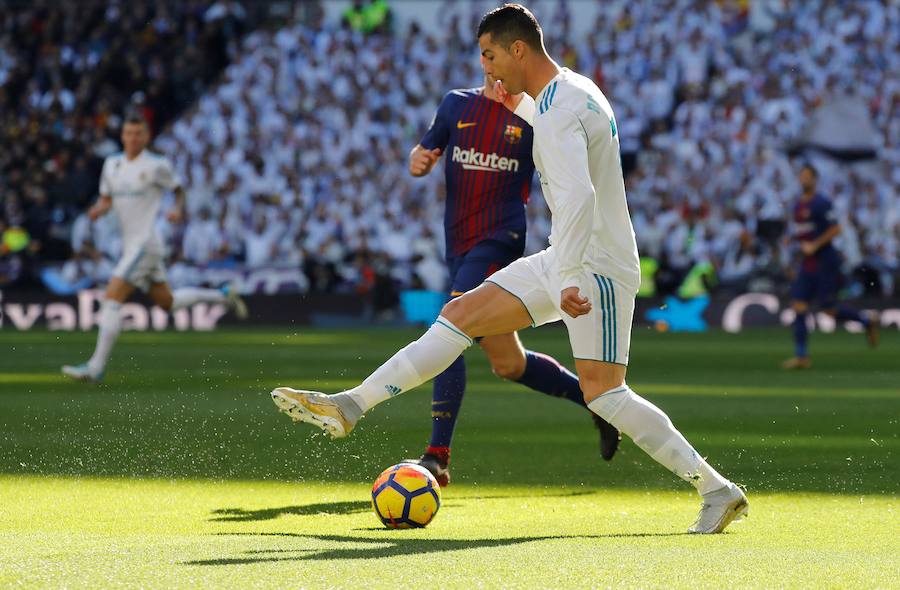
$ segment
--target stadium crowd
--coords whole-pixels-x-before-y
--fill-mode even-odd
[[[88,274],[108,275],[119,249],[115,230],[105,219],[94,233],[75,221],[96,196],[102,158],[119,150],[118,133],[126,110],[139,110],[153,130],[160,130],[214,82],[224,67],[237,56],[240,37],[249,24],[247,11],[235,0],[158,0],[154,2],[120,2],[112,0],[87,0],[76,2],[34,1],[5,2],[0,14],[0,237],[0,284],[34,281],[41,266],[69,257]]]
[[[172,283],[178,285],[210,282],[224,273],[271,267],[303,269],[292,287],[325,292],[390,292],[392,287],[445,288],[442,229],[443,193],[441,173],[415,180],[406,173],[406,157],[427,127],[441,97],[449,88],[477,86],[481,77],[472,33],[484,6],[477,3],[449,3],[438,31],[386,23],[370,34],[348,22],[309,21],[250,32],[236,48],[243,11],[236,2],[156,2],[157,10],[112,26],[126,15],[112,0],[92,0],[95,16],[74,27],[91,10],[57,7],[44,19],[28,8],[0,18],[0,196],[0,232],[11,236],[0,259],[0,285],[16,275],[16,259],[64,259],[62,278],[70,284],[107,277],[118,250],[113,219],[90,223],[80,212],[96,191],[96,157],[115,151],[117,116],[130,104],[140,104],[160,134],[154,147],[172,159],[187,189],[189,213],[186,224],[158,223],[170,249]],[[844,231],[838,241],[858,291],[894,293],[900,245],[900,6],[896,2],[810,2],[665,0],[611,4],[586,38],[572,38],[572,7],[563,2],[534,3],[554,15],[544,19],[548,50],[565,65],[594,77],[616,109],[630,201],[641,254],[654,261],[656,289],[674,292],[699,264],[715,269],[713,283],[725,288],[779,290],[793,247],[788,238],[792,205],[801,191],[796,178],[801,161],[812,160],[821,172],[821,191],[832,198]],[[545,247],[550,218],[536,182],[529,207],[528,252]],[[859,139],[855,144],[822,141],[822,129],[832,129]],[[39,247],[21,245],[24,230]],[[160,42],[172,52],[156,55]],[[215,85],[200,94],[224,67]],[[168,126],[164,120],[186,107]]]

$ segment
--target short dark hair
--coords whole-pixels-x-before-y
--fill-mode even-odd
[[[478,26],[477,37],[480,38],[484,35],[489,33],[495,43],[508,48],[517,40],[521,40],[535,50],[542,50],[543,46],[542,39],[542,29],[533,14],[525,7],[519,4],[505,4],[490,11],[483,16]]]
[[[126,124],[136,124],[143,125],[149,127],[148,123],[144,117],[138,113],[134,112],[126,114],[124,122]]]
[[[816,167],[812,164],[808,162],[805,162],[801,167],[801,172],[805,169],[807,169],[811,171],[814,177],[814,178],[818,179],[819,177],[819,173]]]

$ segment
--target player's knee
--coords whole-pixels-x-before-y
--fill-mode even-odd
[[[826,309],[823,309],[824,313],[833,318],[836,318],[837,314],[838,313],[836,308],[830,308]]]
[[[806,313],[808,310],[808,305],[804,302],[795,301],[791,303],[791,307],[795,313]]]
[[[170,311],[172,307],[174,302],[174,297],[170,292],[165,294],[157,295],[154,299],[155,304],[161,308],[166,311]]]
[[[127,299],[127,289],[122,285],[110,283],[105,290],[104,299],[117,302],[118,303],[124,303]]]
[[[497,359],[490,359],[492,371],[496,376],[506,380],[515,381],[522,377],[525,370],[525,359],[510,356]]]
[[[451,322],[455,327],[469,335],[473,335],[471,331],[473,324],[476,319],[465,295],[454,299],[445,304],[441,311],[441,316]]]
[[[463,307],[460,302],[461,302],[461,298],[454,298],[449,301],[442,307],[440,315],[446,319],[454,323],[455,326],[459,324],[456,322],[461,322],[463,317]]]
[[[589,403],[604,393],[621,386],[624,384],[624,379],[613,375],[607,375],[602,374],[579,375],[579,385],[582,391],[585,402]]]

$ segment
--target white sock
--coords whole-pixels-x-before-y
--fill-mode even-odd
[[[681,433],[676,430],[668,416],[657,407],[631,390],[626,384],[605,393],[588,404],[588,408],[627,435],[643,450],[658,462],[695,487],[702,496],[727,486],[730,482],[713,469],[694,449]]]
[[[170,311],[174,311],[188,307],[196,303],[225,303],[227,298],[223,292],[217,289],[211,289],[190,287],[178,288],[173,293],[173,303]]]
[[[430,380],[445,370],[469,347],[473,344],[472,340],[445,318],[439,316],[434,324],[417,340],[411,343],[399,351],[358,386],[343,393],[349,396],[363,412],[386,400],[416,387]]]
[[[94,374],[103,373],[114,344],[121,330],[122,321],[120,312],[121,304],[112,300],[104,300],[101,306],[98,337],[94,353],[88,362],[89,367]]]

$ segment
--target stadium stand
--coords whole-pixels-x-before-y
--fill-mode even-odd
[[[173,159],[188,191],[190,215],[184,225],[158,224],[169,245],[173,285],[211,283],[264,267],[303,269],[287,288],[325,292],[362,292],[376,288],[389,306],[400,288],[444,289],[441,174],[410,179],[405,166],[408,149],[418,141],[446,89],[478,85],[480,76],[472,32],[481,4],[451,3],[437,31],[416,24],[366,27],[351,18],[297,22],[254,30],[239,40],[248,18],[238,2],[161,2],[127,16],[110,0],[93,0],[89,9],[25,7],[0,16],[0,106],[3,134],[0,156],[0,232],[4,232],[5,255],[0,256],[0,284],[24,280],[30,266],[69,257],[59,275],[68,284],[91,283],[108,276],[117,246],[112,219],[91,223],[78,214],[96,191],[96,158],[114,150],[118,116],[128,105],[140,104],[160,134],[154,146]],[[656,273],[655,289],[674,293],[690,270],[712,265],[718,288],[778,291],[791,250],[784,237],[792,203],[800,191],[795,176],[801,161],[813,160],[822,173],[822,191],[834,199],[844,232],[839,241],[857,293],[889,295],[896,291],[900,230],[900,6],[890,2],[839,3],[816,0],[804,3],[672,0],[610,4],[587,38],[570,39],[572,12],[561,2],[546,28],[548,50],[565,64],[595,77],[616,109],[631,206],[640,249]],[[536,183],[529,212],[528,251],[544,248],[550,219]],[[245,290],[285,288],[245,283]],[[126,27],[110,27],[110,19],[125,19]]]

